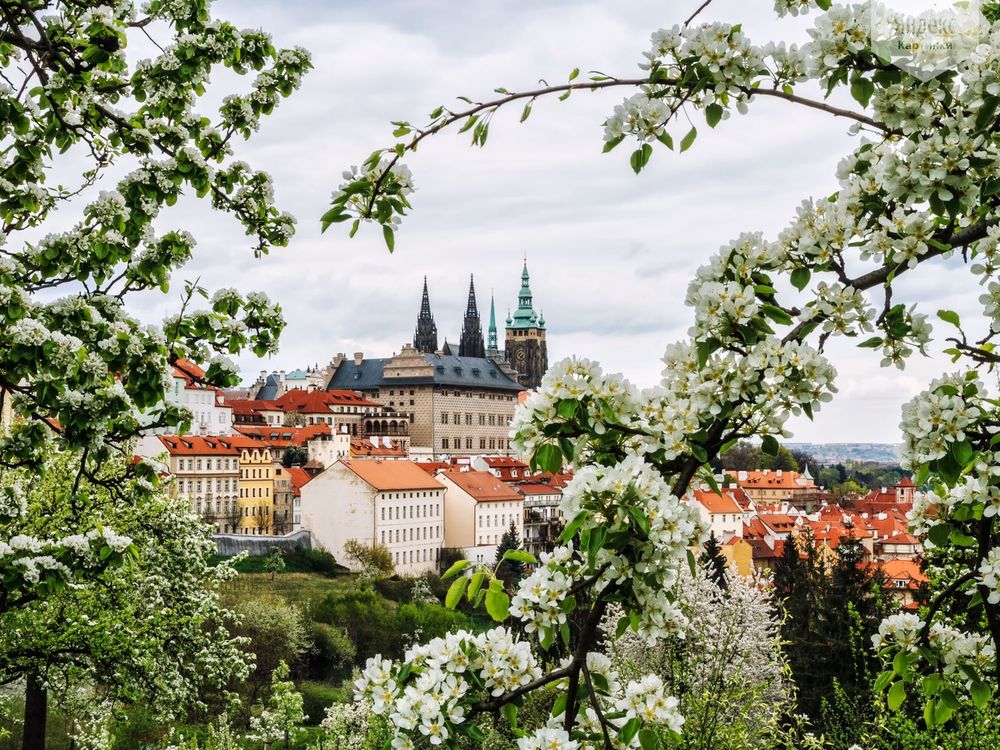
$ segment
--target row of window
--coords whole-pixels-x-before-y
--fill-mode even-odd
[[[399,520],[407,518],[423,518],[440,515],[440,503],[431,504],[400,506],[386,506],[381,508],[381,520]]]
[[[431,539],[436,539],[440,537],[440,525],[411,528],[381,530],[381,542],[383,545],[393,543],[408,542]]]
[[[480,426],[506,426],[510,424],[511,415],[478,413],[474,415],[473,413],[464,413],[464,424],[471,426],[475,415]],[[463,413],[459,412],[448,412],[442,411],[440,415],[441,424],[450,424],[458,425],[462,424]]]
[[[250,488],[240,488],[240,498],[256,498],[269,499],[271,496],[271,487],[252,487]]]
[[[440,551],[439,547],[434,549],[432,559],[431,556],[431,551],[426,548],[419,550],[412,550],[394,553],[393,557],[395,564],[403,564],[419,562],[427,562],[431,559],[438,562]]]
[[[510,395],[493,393],[479,392],[477,397],[482,400],[514,401],[516,396]],[[441,393],[442,396],[452,395],[456,397],[462,397],[463,393],[457,390],[454,391],[444,390]],[[470,399],[476,397],[477,394],[473,392],[468,392],[463,395]]]
[[[478,441],[479,449],[484,450],[488,449],[493,450],[511,450],[511,443],[510,439],[502,438],[480,438]],[[462,450],[463,438],[459,437],[451,439],[444,436],[441,440],[441,448],[444,450]],[[472,450],[474,445],[475,439],[472,437],[464,437],[465,449]]]
[[[271,468],[267,468],[252,468],[241,470],[241,479],[245,480],[252,479],[271,479]]]
[[[492,526],[496,527],[501,525],[505,528],[511,524],[517,524],[517,514],[512,513],[508,514],[492,514],[493,523]],[[489,526],[490,514],[480,514],[478,517],[478,525],[481,529],[484,525]]]
[[[179,493],[187,494],[195,492],[200,493],[203,491],[227,492],[234,491],[238,488],[238,482],[235,478],[231,479],[215,479],[213,484],[213,479],[202,480],[186,479],[181,479],[177,480],[176,485]]]
[[[209,471],[213,470],[213,460],[215,471],[236,471],[239,467],[237,458],[219,458],[215,459],[209,458],[204,459],[200,458],[180,458],[178,461],[178,471],[200,471],[205,470]]]

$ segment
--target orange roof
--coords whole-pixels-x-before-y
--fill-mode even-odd
[[[239,446],[234,444],[231,438],[225,437],[161,435],[157,437],[171,456],[217,455],[226,455],[237,456]]]
[[[407,457],[407,451],[399,441],[391,441],[389,448],[383,445],[375,446],[370,440],[363,438],[351,438],[350,443],[350,453],[352,457],[361,456]]]
[[[330,406],[341,405],[347,405],[373,407],[381,407],[381,404],[367,399],[359,393],[349,390],[317,390],[307,391],[300,389],[290,389],[274,401],[276,408],[285,412],[308,413],[327,413],[331,411]]]
[[[788,531],[796,527],[796,521],[790,516],[786,514],[770,513],[762,513],[757,516],[761,522],[771,529],[779,532]]]
[[[918,562],[911,560],[892,560],[879,563],[880,567],[887,579],[894,580],[905,579],[909,579],[908,588],[914,589],[918,588],[922,584],[928,582],[928,579],[921,570]]]
[[[896,486],[899,487],[914,487],[916,486],[912,480],[910,476],[904,476]]]
[[[920,545],[921,543],[918,538],[908,533],[898,533],[890,537],[880,540],[880,544],[907,545]]]
[[[450,480],[456,485],[479,502],[506,501],[517,501],[523,499],[520,494],[489,472],[473,471],[464,472],[451,470],[443,472],[443,476]]]
[[[531,482],[522,482],[514,485],[515,491],[519,492],[523,495],[546,495],[561,494],[561,487],[551,485],[543,483]]]
[[[760,519],[755,516],[751,518],[749,523],[744,523],[742,537],[748,539],[762,539],[772,533],[763,524]]]
[[[483,461],[491,468],[508,468],[527,469],[528,465],[520,460],[507,456],[483,456]]]
[[[266,444],[271,447],[282,448],[293,446],[304,446],[308,441],[320,436],[331,434],[331,427],[324,423],[299,427],[234,424],[233,429],[245,436]]]
[[[185,358],[179,358],[174,363],[172,367],[172,372],[174,376],[185,380],[188,385],[193,385],[204,380],[205,376],[205,371],[195,363]]]
[[[436,474],[438,470],[451,468],[451,464],[447,462],[433,461],[426,462],[420,461],[414,463],[422,470],[431,475]]]
[[[343,460],[339,462],[375,489],[385,491],[396,490],[443,489],[442,485],[420,468],[418,464],[407,460],[394,460],[386,461],[369,459],[367,460]]]
[[[694,490],[693,494],[696,500],[707,509],[709,513],[715,514],[719,513],[732,514],[738,514],[742,513],[742,509],[732,497],[728,493],[718,494],[710,491],[700,490]]]
[[[293,495],[298,496],[301,494],[301,488],[313,478],[313,475],[299,467],[291,467],[286,469],[289,475],[291,482]]]
[[[791,490],[818,489],[813,481],[804,477],[802,473],[791,471],[769,470],[761,471],[737,471],[737,482],[742,489],[786,489]]]

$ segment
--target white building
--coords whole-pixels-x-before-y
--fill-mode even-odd
[[[513,523],[519,539],[523,539],[523,498],[519,493],[490,473],[483,471],[444,471],[438,471],[437,478],[446,487],[445,502],[445,547],[461,549],[467,559],[492,565],[496,563],[496,549],[502,536]]]
[[[233,434],[233,409],[226,405],[221,391],[203,384],[205,373],[199,366],[186,359],[180,359],[171,367],[171,387],[165,394],[167,401],[181,405],[192,413],[191,425],[187,434],[196,435],[223,436]],[[176,430],[176,427],[145,430],[146,434],[165,434]],[[153,418],[142,414],[139,419],[147,423]]]
[[[707,525],[710,534],[714,535],[719,544],[724,544],[734,537],[743,538],[743,510],[735,500],[727,493],[718,494],[714,492],[694,489],[688,497],[688,501],[699,513],[703,522]]]
[[[332,465],[301,487],[300,515],[302,528],[310,530],[315,541],[334,555],[337,561],[349,567],[358,567],[344,554],[344,543],[352,539],[370,546],[376,544],[384,545],[392,555],[398,573],[413,575],[437,571],[445,530],[443,485],[410,460],[370,460],[342,460]]]

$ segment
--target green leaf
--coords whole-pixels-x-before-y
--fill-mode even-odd
[[[685,135],[680,144],[680,152],[682,153],[689,149],[693,144],[697,136],[697,131],[696,127],[692,127],[692,129]]]
[[[568,79],[570,81],[572,81],[578,77],[579,73],[579,68],[574,68],[571,72]]]
[[[520,119],[521,124],[526,121],[530,115],[532,110],[532,103],[529,101],[525,106],[523,110]]]
[[[936,546],[943,546],[947,545],[951,531],[950,524],[944,523],[931,527],[928,533],[928,539]]]
[[[791,278],[791,283],[797,290],[802,291],[809,283],[811,276],[811,272],[808,268],[798,267],[792,271]]]
[[[581,510],[574,518],[563,530],[560,535],[560,541],[565,542],[571,540],[577,533],[583,525],[587,522],[588,518],[587,513]]]
[[[502,560],[507,561],[514,561],[533,565],[537,563],[535,556],[528,552],[523,550],[507,550],[504,554]]]
[[[697,577],[697,564],[695,556],[692,550],[689,547],[687,550],[687,556],[689,567],[692,577]]]
[[[632,718],[619,730],[618,735],[619,738],[624,745],[629,745],[638,732],[641,726],[641,720],[638,718]]]
[[[874,337],[866,340],[858,345],[859,348],[879,348],[883,345],[884,341],[883,337]]]
[[[484,571],[480,570],[473,574],[471,577],[467,593],[467,599],[471,602],[476,596],[481,588],[486,575]]]
[[[706,120],[708,125],[714,129],[721,120],[724,113],[724,109],[721,105],[714,103],[707,106],[705,112]]]
[[[646,143],[631,154],[630,163],[635,173],[639,174],[643,168],[647,165],[652,154],[652,148],[650,144]]]
[[[517,717],[518,711],[517,706],[513,703],[508,703],[503,706],[502,710],[503,714],[511,728],[517,728]]]
[[[642,750],[658,750],[660,743],[658,735],[653,731],[649,729],[641,729],[639,732],[639,739]]]
[[[893,660],[893,670],[897,675],[904,676],[908,668],[908,664],[906,656],[902,651],[896,654]]]
[[[471,561],[463,559],[455,562],[442,576],[443,581],[458,574],[471,564]]]
[[[956,312],[949,310],[938,310],[937,315],[940,319],[953,325],[956,327],[960,328],[960,317]]]
[[[991,697],[992,691],[989,685],[982,681],[978,680],[974,680],[970,688],[970,692],[974,705],[979,709],[984,709]]]
[[[486,609],[495,622],[502,622],[508,617],[509,609],[509,598],[506,593],[491,589],[486,593],[485,602]]]
[[[875,85],[871,81],[860,76],[856,76],[851,84],[851,91],[852,97],[864,107],[868,107],[871,99],[875,91]]]
[[[828,11],[832,4],[832,0],[816,0],[816,4],[818,8],[824,11]]]
[[[665,131],[657,137],[657,140],[667,147],[670,151],[674,149],[674,144],[672,138],[668,132]]]
[[[561,399],[557,405],[557,412],[558,416],[565,420],[571,420],[575,415],[580,405],[579,401],[575,399]]]
[[[455,609],[466,589],[470,581],[469,577],[463,576],[456,579],[450,586],[445,598],[445,606],[449,609]]]
[[[894,711],[899,709],[906,697],[905,685],[903,681],[896,681],[890,688],[887,695],[887,704],[890,710]]]
[[[603,148],[603,153],[608,153],[616,147],[623,141],[625,136],[621,135],[614,138],[606,142]]]
[[[929,696],[933,696],[940,690],[941,684],[941,677],[939,674],[935,673],[927,676],[923,679],[921,686],[925,695]]]
[[[559,446],[547,443],[539,446],[534,455],[534,459],[540,469],[544,472],[558,473],[562,468],[563,462],[563,456]]]
[[[777,456],[780,449],[780,445],[774,436],[769,434],[762,437],[762,450],[766,455],[773,456]]]
[[[555,717],[565,712],[568,700],[568,695],[564,692],[558,695],[551,710],[551,716]]]
[[[389,225],[383,225],[383,235],[386,245],[390,252],[390,253],[394,251],[394,231]]]

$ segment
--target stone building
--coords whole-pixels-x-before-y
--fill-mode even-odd
[[[362,353],[356,353],[352,360],[342,359],[327,386],[331,389],[348,389],[358,391],[409,418],[411,452],[428,455],[503,453],[509,451],[509,424],[516,408],[518,395],[523,389],[505,363],[483,358],[418,352],[411,344],[405,344],[400,352],[391,358],[365,359]]]

